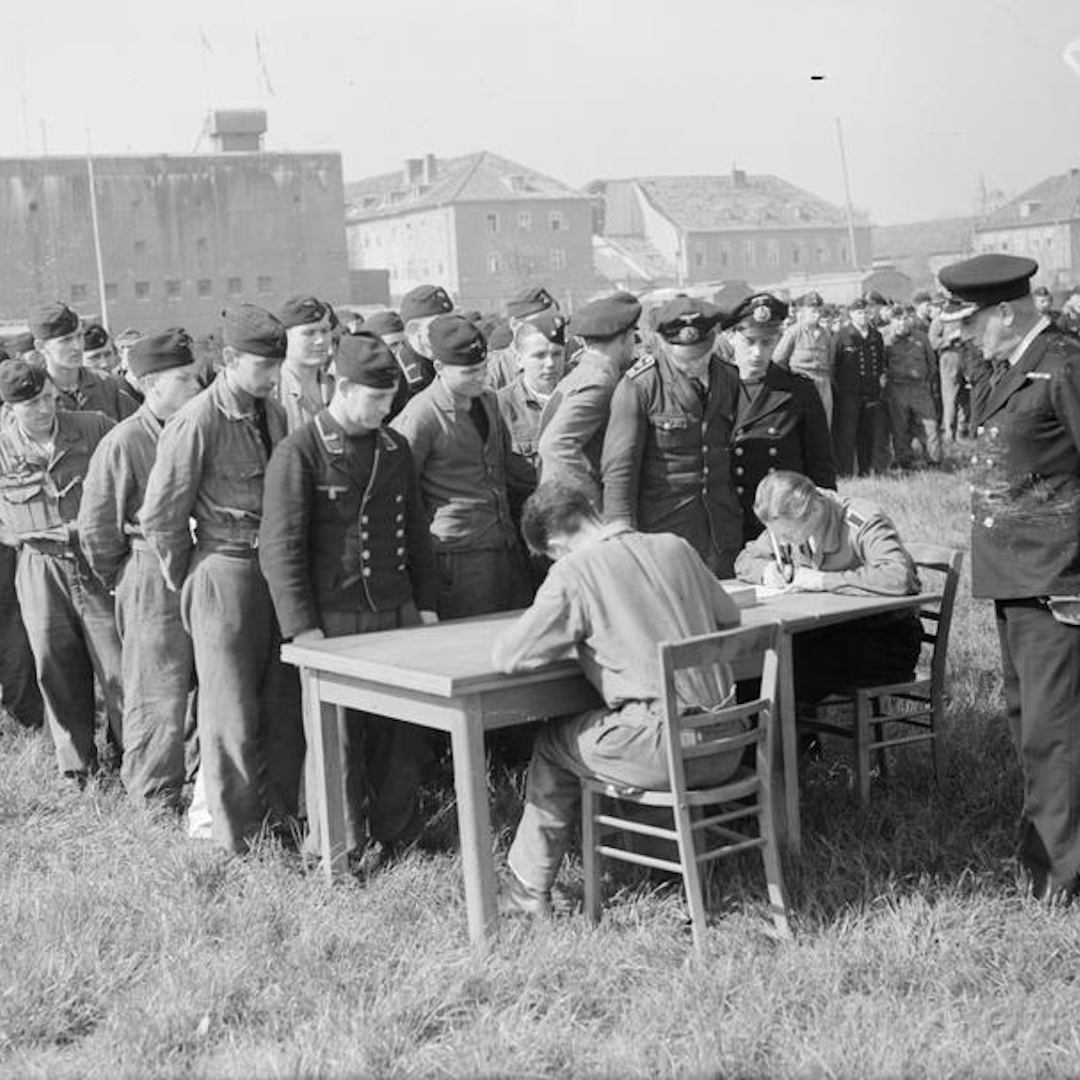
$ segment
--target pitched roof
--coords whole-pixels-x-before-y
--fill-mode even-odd
[[[665,216],[685,230],[707,232],[770,228],[845,227],[847,223],[844,210],[778,177],[766,174],[752,175],[737,172],[733,174],[710,176],[659,176],[634,178],[649,201]],[[857,224],[866,223],[857,216]]]
[[[969,251],[971,247],[972,235],[980,220],[970,216],[964,216],[886,226],[874,226],[872,230],[872,244],[875,258],[902,258],[912,256],[927,256]]]
[[[1047,224],[1080,219],[1080,169],[1072,168],[1068,172],[1047,178],[1003,205],[980,223],[978,227],[979,231],[1016,226]]]
[[[348,219],[354,221],[389,216],[463,202],[521,201],[586,199],[587,195],[535,170],[487,151],[482,151],[458,157],[435,159],[434,176],[428,184],[407,182],[404,169],[344,184]]]

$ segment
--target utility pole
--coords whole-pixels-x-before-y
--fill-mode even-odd
[[[89,186],[92,232],[95,258],[102,326],[108,331],[109,326],[107,301],[97,205],[95,179],[89,131],[87,131],[87,152],[86,161]]]
[[[848,168],[842,126],[840,118],[838,115],[835,119],[838,140],[840,160],[843,178],[845,197],[845,206],[851,254],[851,264],[853,269],[859,270],[851,195]]]

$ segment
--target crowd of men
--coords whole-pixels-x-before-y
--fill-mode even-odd
[[[1080,486],[1080,421],[1058,385],[1077,377],[1080,294],[1059,314],[1028,293],[1033,268],[1006,263],[941,274],[952,298],[916,294],[906,306],[873,294],[830,312],[815,292],[789,303],[759,292],[728,308],[680,295],[647,313],[629,293],[601,297],[566,315],[544,287],[526,289],[497,321],[457,311],[445,289],[432,284],[409,291],[399,307],[341,325],[329,305],[314,296],[294,296],[276,312],[241,303],[223,313],[221,357],[209,368],[197,363],[190,336],[178,328],[110,338],[60,302],[31,313],[29,335],[0,366],[0,652],[4,707],[24,724],[49,728],[61,774],[79,785],[101,768],[118,767],[130,795],[179,809],[197,747],[198,768],[189,830],[239,854],[267,829],[290,837],[303,817],[304,742],[297,674],[279,659],[282,640],[306,641],[532,607],[533,629],[502,649],[509,667],[584,638],[571,634],[570,562],[608,585],[608,631],[646,635],[626,647],[645,658],[660,626],[699,632],[708,620],[667,610],[648,629],[640,612],[661,610],[665,559],[688,579],[741,577],[765,583],[782,540],[796,588],[915,592],[918,582],[887,517],[834,495],[838,476],[939,463],[943,437],[958,440],[1003,409],[1018,310],[1026,346],[1043,332],[1064,375],[1030,372],[1020,389],[1048,392],[1065,431],[1049,463],[1031,449],[1043,492],[1056,475]],[[1047,596],[1080,594],[1075,507],[1067,551],[1053,554],[1061,574],[1048,584],[1039,558],[1025,580],[1010,537],[998,551],[993,509],[977,527],[993,535],[975,553],[975,584],[997,599],[1009,703],[1026,767],[1060,789],[1060,742],[1074,740],[1080,639],[1047,624]],[[377,865],[418,832],[417,791],[434,753],[430,741],[408,724],[354,717],[345,730],[350,849]],[[546,782],[590,767],[567,744],[585,736],[579,726],[552,766],[554,735],[534,755],[525,819],[511,862],[526,908],[542,908],[561,849],[535,805]],[[1068,776],[1068,792],[1029,801],[1030,857],[1061,887],[1080,870],[1080,777]],[[887,648],[839,655],[832,643],[803,664],[802,691],[816,697],[830,690],[821,672],[840,655],[848,676],[910,672],[919,645],[910,615],[886,627]],[[1032,669],[1031,637],[1060,660],[1053,688]],[[633,566],[653,591],[640,607],[615,598]],[[100,760],[95,735],[95,683],[108,718],[107,761]],[[612,567],[592,558],[592,543],[621,536]],[[674,533],[680,554],[632,538]],[[1026,728],[1037,717],[1045,738],[1034,758]],[[616,693],[600,722],[601,726],[631,700]],[[1005,594],[993,563],[1012,558]],[[1008,316],[984,326],[986,311],[1012,303]],[[986,499],[1001,501],[1001,487],[987,482]],[[710,625],[723,624],[719,590]],[[1057,726],[1045,734],[1049,697]],[[1046,423],[1025,444],[1048,439]]]

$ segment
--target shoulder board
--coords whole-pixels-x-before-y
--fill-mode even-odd
[[[629,378],[635,379],[656,365],[656,359],[650,354],[646,354],[637,361],[626,373]]]
[[[869,520],[867,516],[854,509],[849,505],[845,513],[845,520],[857,528],[861,528],[865,526]]]

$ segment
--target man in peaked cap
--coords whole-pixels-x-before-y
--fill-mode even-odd
[[[796,322],[784,330],[773,354],[773,362],[811,380],[821,397],[827,420],[831,427],[833,414],[833,378],[836,344],[833,334],[822,323],[821,319],[824,302],[819,292],[811,291],[796,300]]]
[[[83,331],[78,315],[61,301],[40,306],[29,317],[30,330],[34,334],[36,350],[42,355],[47,370],[57,390],[59,407],[75,411],[87,410],[100,412],[114,420],[123,419],[136,411],[138,403],[122,380],[107,372],[91,370],[84,365],[84,342]]]
[[[633,295],[621,292],[589,302],[574,313],[568,330],[580,337],[586,346],[575,368],[559,384],[550,407],[550,415],[541,433],[538,449],[543,479],[559,479],[586,488],[600,506],[601,455],[609,416],[611,399],[618,381],[633,362],[636,330],[642,307]]]
[[[330,405],[280,443],[267,472],[264,516],[260,531],[260,561],[271,592],[283,635],[297,642],[436,622],[438,583],[428,524],[406,439],[384,425],[401,375],[396,358],[375,333],[363,331],[342,337],[335,361],[335,390]],[[347,847],[354,857],[363,851],[362,868],[370,872],[387,859],[417,829],[417,791],[431,752],[422,731],[410,725],[350,711],[344,731],[347,802]],[[310,851],[320,851],[321,833],[315,797],[320,782],[309,754],[306,765]],[[368,802],[368,845],[364,845],[364,796]]]
[[[488,352],[488,386],[498,393],[517,379],[521,371],[520,357],[514,344],[515,328],[526,320],[515,318],[500,320],[493,326],[487,336]],[[554,309],[543,309],[533,314],[533,318],[539,316],[546,320],[550,315],[550,326],[560,325],[564,332],[566,319]]]
[[[122,694],[120,652],[111,598],[89,572],[79,550],[76,523],[88,461],[113,422],[98,411],[74,412],[58,408],[56,387],[45,371],[20,359],[0,362],[0,397],[8,414],[0,428],[0,527],[5,543],[18,548],[16,589],[45,707],[45,713],[61,774],[82,784],[99,766],[95,743],[95,675],[102,689],[113,752],[118,756],[122,745]]]
[[[287,347],[276,396],[285,411],[290,432],[296,430],[324,408],[332,396],[332,380],[327,370],[330,358],[334,316],[331,307],[313,296],[293,296],[284,303],[277,314],[286,331]]]
[[[181,611],[191,636],[200,694],[198,723],[200,762],[215,842],[228,851],[244,852],[269,819],[272,827],[284,827],[297,812],[303,742],[297,677],[278,658],[280,639],[271,598],[256,555],[263,509],[264,479],[270,454],[286,433],[286,416],[273,396],[287,347],[286,329],[274,315],[252,304],[240,304],[224,312],[223,369],[209,388],[184,407],[163,429],[140,516],[144,536],[156,552],[169,589],[180,592]],[[194,545],[189,523],[194,518]]]
[[[409,291],[402,299],[400,315],[404,326],[405,340],[395,352],[404,376],[390,414],[391,419],[399,413],[407,401],[432,383],[435,376],[431,347],[428,338],[428,329],[435,318],[453,312],[453,303],[445,289],[435,285],[421,285]]]
[[[871,324],[867,302],[859,296],[848,305],[849,322],[839,329],[836,342],[834,374],[835,382],[833,437],[839,473],[843,476],[868,475],[886,465],[884,388],[886,379],[885,347],[881,332]]]
[[[408,440],[434,544],[441,582],[437,610],[440,618],[455,618],[512,609],[528,602],[530,596],[524,558],[519,545],[511,507],[522,504],[534,485],[532,471],[511,452],[510,437],[493,393],[486,386],[486,344],[478,329],[459,315],[444,315],[432,320],[429,333],[436,374],[435,381],[410,401],[391,426]]]
[[[615,388],[602,454],[603,510],[607,520],[625,523],[644,532],[671,532],[686,539],[718,578],[731,578],[742,541],[742,517],[731,474],[730,447],[740,388],[737,371],[714,354],[715,333],[723,312],[707,301],[679,295],[654,311],[653,324],[660,346],[656,356],[647,355],[631,367]]]
[[[107,590],[115,592],[117,625],[121,639],[123,680],[125,690],[123,783],[130,796],[178,809],[185,779],[185,730],[193,671],[191,641],[182,621],[179,595],[166,587],[157,558],[144,538],[138,516],[164,424],[200,391],[190,339],[185,330],[174,329],[139,339],[129,351],[128,364],[145,398],[138,411],[111,430],[97,447],[87,472],[79,515],[79,540],[90,567]]]
[[[1080,595],[1080,343],[1054,329],[1030,296],[1030,280],[1039,267],[1032,259],[990,252],[942,268],[938,280],[963,306],[953,313],[999,373],[976,418],[981,427],[972,497],[972,596],[993,599],[1002,659],[1007,716],[1024,775],[1024,798],[1018,853],[1037,897],[1045,899],[1076,894],[1080,862],[1080,628],[1068,615]]]
[[[726,315],[721,325],[732,330],[732,348],[741,383],[732,448],[732,475],[743,512],[743,542],[749,542],[763,530],[752,508],[758,483],[765,475],[780,470],[799,472],[810,477],[818,487],[836,489],[836,467],[829,428],[820,396],[809,379],[772,364],[772,355],[788,311],[788,305],[770,293],[756,293],[739,303],[734,310]]]

